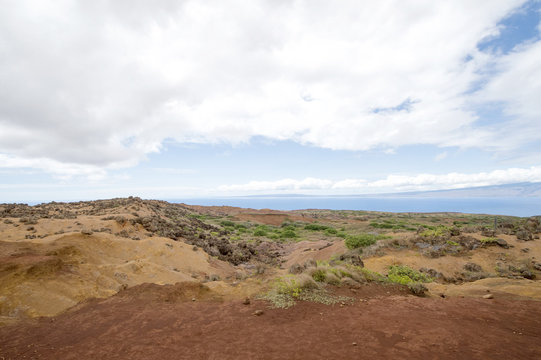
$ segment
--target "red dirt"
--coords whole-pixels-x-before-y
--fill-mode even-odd
[[[494,299],[455,298],[437,299],[406,296],[401,288],[372,285],[363,287],[354,292],[343,290],[357,299],[353,305],[333,306],[301,302],[289,309],[269,309],[265,302],[255,301],[245,306],[241,302],[185,301],[190,296],[208,298],[208,294],[204,288],[181,289],[182,283],[172,286],[146,285],[135,287],[109,299],[89,301],[55,318],[45,318],[0,328],[0,359],[238,359],[387,359],[391,358],[432,359],[537,359],[541,358],[541,302]],[[265,311],[260,317],[252,314],[257,308]]]
[[[268,225],[280,226],[283,222],[288,221],[293,222],[297,221],[306,222],[313,222],[317,220],[311,217],[300,216],[291,212],[267,209],[263,209],[259,210],[255,209],[240,208],[227,206],[209,206],[187,205],[183,205],[199,213],[204,214],[220,216],[233,216],[235,220],[251,221]]]

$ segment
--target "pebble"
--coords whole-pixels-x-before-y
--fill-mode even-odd
[[[249,305],[251,302],[249,298],[245,298],[245,300],[243,302],[244,305]]]
[[[262,310],[257,310],[253,312],[253,315],[258,316],[260,316],[264,314],[264,311]]]
[[[495,297],[491,294],[487,294],[483,296],[483,299],[492,299]]]

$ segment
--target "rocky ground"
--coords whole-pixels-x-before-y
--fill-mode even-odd
[[[355,211],[306,210],[286,212],[225,207],[203,207],[132,198],[73,203],[52,203],[30,206],[19,204],[0,204],[0,359],[38,358],[55,359],[84,358],[313,358],[388,358],[392,356],[419,358],[538,358],[541,354],[541,282],[540,217],[524,218],[458,214],[397,214]]]

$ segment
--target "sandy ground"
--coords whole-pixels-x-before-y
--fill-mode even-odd
[[[103,298],[113,295],[123,288],[145,283],[170,284],[183,281],[203,281],[207,276],[217,275],[222,279],[233,276],[235,269],[230,264],[214,259],[201,250],[194,250],[192,246],[165,238],[155,237],[137,241],[103,233],[89,235],[73,234],[58,235],[32,241],[0,242],[0,276],[0,297],[0,323],[22,316],[52,316],[88,298],[95,297]]]
[[[422,298],[404,295],[402,290],[396,287],[369,285],[353,292],[341,293],[355,298],[352,304],[330,306],[314,303],[301,302],[289,309],[268,309],[266,303],[252,300],[251,305],[243,305],[240,301],[228,302],[212,302],[212,292],[181,285],[162,287],[155,285],[137,286],[109,299],[91,301],[57,317],[38,320],[0,328],[0,359],[288,359],[388,359],[392,358],[425,359],[537,359],[541,357],[541,301],[511,301],[499,299],[448,298],[444,299]],[[254,316],[254,310],[264,310],[263,315]],[[184,301],[193,296],[197,301]]]

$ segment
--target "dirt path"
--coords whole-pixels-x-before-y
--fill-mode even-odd
[[[186,301],[186,293],[169,288],[166,293],[158,285],[146,285],[105,300],[94,300],[56,318],[43,318],[36,321],[0,328],[0,359],[296,359],[387,359],[391,358],[428,359],[530,359],[541,358],[541,302],[493,299],[453,298],[440,299],[406,296],[396,288],[372,285],[347,293],[356,298],[354,305],[330,306],[312,303],[299,303],[291,309],[268,309],[266,303],[254,301],[248,306],[238,302]],[[257,308],[265,311],[260,317],[252,314]]]

